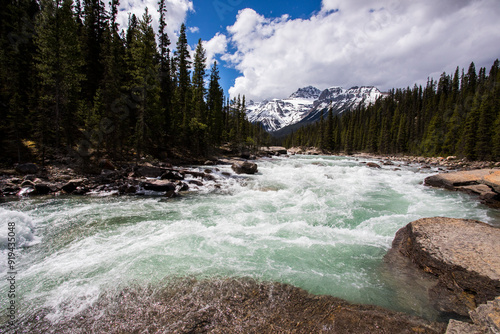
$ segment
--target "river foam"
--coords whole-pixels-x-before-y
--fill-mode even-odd
[[[435,313],[424,301],[409,302],[391,287],[380,270],[382,259],[389,248],[396,231],[411,221],[429,216],[450,216],[491,221],[491,211],[462,194],[424,187],[421,181],[430,174],[421,173],[416,166],[402,166],[400,170],[393,170],[394,166],[373,170],[351,158],[297,156],[290,158],[259,160],[259,174],[244,177],[231,175],[230,166],[217,166],[219,183],[209,182],[196,193],[188,193],[180,199],[166,199],[155,197],[116,197],[110,198],[64,197],[53,199],[29,199],[1,204],[0,212],[16,218],[26,228],[24,245],[31,247],[19,250],[22,262],[18,277],[23,287],[20,296],[25,314],[32,309],[48,308],[48,319],[54,322],[76,315],[97,300],[102,293],[135,284],[143,285],[162,281],[167,277],[194,277],[208,279],[219,277],[249,277],[261,281],[276,281],[300,287],[312,293],[336,296],[353,302],[374,304],[432,318]],[[5,291],[2,285],[0,293],[2,299]]]

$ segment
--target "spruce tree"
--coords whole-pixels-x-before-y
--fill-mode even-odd
[[[211,142],[215,145],[220,145],[221,143],[224,126],[224,115],[223,111],[224,97],[223,91],[219,83],[220,78],[216,60],[211,69],[207,100],[209,135],[210,133]]]
[[[103,66],[101,61],[102,47],[104,40],[104,35],[107,25],[107,16],[105,10],[105,6],[102,0],[83,0],[83,14],[84,18],[83,22],[84,26],[83,31],[83,44],[82,49],[85,59],[85,80],[83,83],[83,92],[87,101],[92,101],[96,93],[102,79],[103,71]]]
[[[155,34],[151,25],[152,19],[147,7],[142,17],[138,22],[137,31],[132,40],[128,68],[132,83],[130,90],[133,99],[136,103],[137,115],[134,140],[138,160],[144,152],[149,153],[153,152],[158,148],[163,122],[163,118],[160,111],[160,89],[158,77],[157,48],[155,38]]]
[[[333,134],[334,128],[334,124],[333,109],[331,105],[328,111],[326,132],[326,134],[325,139],[326,137],[326,143],[325,148],[330,151],[334,151],[334,139]]]
[[[162,110],[164,117],[164,124],[165,128],[164,137],[165,144],[169,145],[168,137],[173,135],[175,130],[172,125],[172,107],[173,87],[171,77],[171,64],[169,44],[170,46],[170,40],[166,31],[165,30],[167,25],[166,21],[166,11],[165,0],[160,0],[158,3],[159,7],[158,11],[160,15],[158,36],[159,44],[159,63],[160,77],[159,75],[160,83],[160,101]]]
[[[36,105],[36,81],[34,58],[34,54],[36,50],[33,40],[34,34],[34,21],[39,9],[35,0],[22,0],[16,1],[2,0],[0,4],[0,116],[0,124],[0,156],[5,161],[19,161],[29,158],[24,147],[23,140],[31,134],[30,110]]]
[[[73,17],[71,0],[56,1],[48,0],[42,0],[42,11],[38,18],[36,27],[37,67],[40,86],[40,97],[38,113],[38,125],[39,143],[44,151],[46,143],[60,148],[62,138],[66,138],[66,143],[70,148],[73,143],[75,134],[79,123],[75,113],[77,108],[80,85],[83,77],[80,73],[82,62],[76,22]]]
[[[185,24],[182,24],[180,30],[175,53],[175,65],[177,81],[175,108],[176,112],[175,123],[181,126],[182,136],[186,141],[189,137],[188,126],[193,114],[190,105],[190,89],[191,85],[190,80],[190,72],[191,64],[188,44],[186,34],[186,28]]]

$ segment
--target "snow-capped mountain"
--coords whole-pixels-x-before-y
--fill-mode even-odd
[[[250,122],[255,123],[260,122],[268,132],[276,131],[284,127],[301,121],[308,113],[314,105],[314,103],[319,96],[321,92],[319,89],[309,86],[298,90],[286,99],[279,99],[265,100],[259,103],[256,103],[252,101],[247,105],[247,117]]]
[[[361,104],[367,106],[374,103],[377,99],[383,95],[376,87],[370,86],[355,86],[346,90],[340,87],[332,87],[324,90],[319,97],[317,101],[314,102],[313,108],[309,111],[308,115],[301,120],[304,122],[313,122],[320,119],[320,114],[323,109],[325,119],[330,106],[332,107],[334,116],[342,113],[347,110],[352,110],[356,108]]]
[[[318,88],[311,86],[307,86],[309,87],[300,88],[294,93],[290,95],[289,99],[311,99],[315,100],[319,98],[321,92]]]
[[[320,119],[321,109],[326,114],[331,105],[335,114],[340,114],[346,110],[350,110],[355,108],[361,103],[367,104],[374,103],[379,97],[383,95],[378,89],[372,86],[354,87],[346,90],[340,87],[332,87],[322,91],[309,85],[308,87],[300,88],[287,99],[277,99],[267,100],[257,103],[251,101],[247,106],[247,116],[249,121],[253,123],[261,123],[267,132],[274,132],[293,124],[300,123],[309,123]]]

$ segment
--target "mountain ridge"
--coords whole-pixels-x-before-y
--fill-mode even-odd
[[[247,107],[247,116],[249,121],[253,123],[261,123],[265,130],[272,133],[281,132],[285,128],[300,123],[307,124],[319,120],[321,112],[327,110],[331,106],[335,115],[341,114],[345,111],[354,109],[362,103],[366,105],[373,103],[384,94],[373,86],[354,86],[348,89],[337,86],[330,87],[322,91],[315,87],[311,86],[307,86],[299,89],[287,98],[283,99],[276,98],[259,102],[250,101]]]

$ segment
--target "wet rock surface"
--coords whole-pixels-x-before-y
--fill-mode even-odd
[[[402,256],[408,258],[416,265],[414,269],[427,273],[429,278],[434,279],[435,283],[429,290],[430,299],[434,301],[437,308],[443,312],[448,312],[466,316],[479,305],[491,300],[500,295],[500,229],[475,220],[469,220],[437,217],[435,218],[425,218],[412,222],[397,232],[391,249],[386,257]]]
[[[42,310],[23,320],[19,325],[17,333],[88,333],[92,332],[109,333],[430,333],[444,333],[447,324],[434,322],[373,306],[357,305],[329,296],[318,296],[312,295],[301,289],[286,284],[258,282],[251,279],[218,279],[198,281],[194,279],[175,279],[160,286],[138,287],[130,287],[120,291],[104,293],[92,307],[71,318],[63,318],[59,323],[52,323],[44,317],[49,310]]]
[[[254,174],[257,172],[258,168],[257,164],[247,161],[243,161],[245,162],[236,162],[232,164],[231,168],[238,174]]]
[[[22,175],[14,170],[3,170],[0,176],[0,197],[15,196],[19,197],[41,195],[55,196],[60,195],[90,195],[94,196],[125,195],[142,195],[176,197],[182,192],[192,190],[189,184],[197,186],[211,185],[216,189],[219,181],[232,175],[222,175],[213,172],[218,168],[202,169],[195,167],[173,167],[168,164],[153,165],[149,163],[141,165],[130,164],[116,165],[107,160],[101,164],[103,169],[81,171],[75,168],[58,165],[53,165],[38,169],[36,174],[30,174]],[[111,170],[112,166],[116,170]]]

